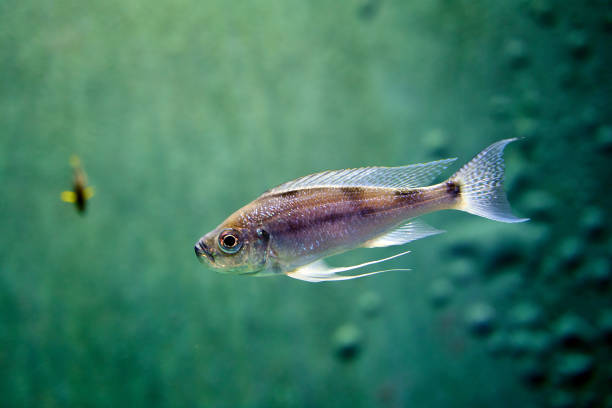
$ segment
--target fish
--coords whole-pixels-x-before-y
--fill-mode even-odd
[[[90,186],[87,186],[87,178],[82,166],[80,158],[76,155],[72,155],[69,162],[73,169],[73,189],[70,191],[65,191],[61,192],[60,197],[62,201],[75,204],[76,209],[81,214],[85,213],[87,201],[94,196],[94,188]]]
[[[515,223],[529,220],[514,216],[503,188],[504,174],[503,150],[517,138],[500,140],[486,148],[446,180],[436,184],[430,183],[457,158],[396,167],[368,167],[320,172],[287,182],[265,192],[255,200],[234,212],[216,228],[200,238],[193,247],[199,261],[222,273],[253,276],[285,275],[296,279],[312,282],[347,280],[400,269],[390,269],[363,273],[364,268],[405,255],[411,251],[405,251],[389,257],[346,267],[330,267],[325,263],[324,258],[357,248],[371,248],[401,245],[444,232],[428,225],[416,217],[439,210],[459,210],[500,222]]]

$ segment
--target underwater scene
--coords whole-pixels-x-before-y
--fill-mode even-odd
[[[612,407],[612,232],[610,224],[612,163],[612,1],[472,0],[223,1],[5,0],[0,5],[0,406],[4,407]]]

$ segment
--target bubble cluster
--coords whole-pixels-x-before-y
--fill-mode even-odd
[[[484,355],[496,360],[507,361],[513,366],[516,377],[533,394],[538,407],[612,407],[612,355],[609,348],[612,343],[612,259],[609,211],[612,206],[607,188],[609,160],[612,149],[612,127],[610,123],[609,82],[600,81],[610,65],[609,37],[612,27],[609,8],[597,15],[588,14],[584,9],[547,0],[531,0],[521,3],[525,18],[523,22],[541,35],[535,42],[526,32],[513,31],[499,40],[497,52],[500,72],[504,72],[507,82],[489,96],[487,110],[498,128],[522,138],[519,154],[508,159],[518,170],[505,181],[510,201],[519,214],[531,218],[528,223],[492,231],[483,227],[448,244],[445,254],[450,260],[444,273],[431,279],[429,290],[430,305],[438,312],[452,307],[464,317],[464,334],[482,343]]]

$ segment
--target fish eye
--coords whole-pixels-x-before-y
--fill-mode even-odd
[[[242,243],[238,236],[238,232],[232,229],[228,229],[223,231],[218,238],[218,244],[220,249],[224,252],[228,254],[233,254],[237,252],[242,247]]]

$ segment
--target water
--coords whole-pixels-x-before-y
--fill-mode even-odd
[[[609,162],[612,149],[610,56],[611,8],[608,2],[488,1],[438,1],[262,2],[241,4],[184,0],[170,4],[127,0],[119,2],[5,1],[0,6],[0,227],[0,392],[3,406],[146,406],[285,407],[610,406],[610,295]],[[527,138],[507,148],[507,191],[517,214],[533,218],[528,224],[508,225],[454,212],[430,215],[425,220],[448,233],[409,244],[413,252],[392,265],[413,270],[330,284],[310,284],[283,277],[252,279],[216,274],[196,262],[192,244],[236,209],[274,185],[315,171],[371,165],[399,165],[457,156],[462,163],[493,141],[514,136]],[[96,193],[83,217],[59,198],[60,191],[71,188],[70,154],[79,154]],[[333,261],[337,264],[352,264],[394,252],[380,249],[351,252]]]

